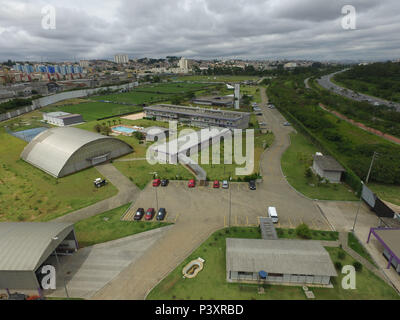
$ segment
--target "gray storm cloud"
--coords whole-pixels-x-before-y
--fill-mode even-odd
[[[354,0],[350,1],[292,0],[147,0],[80,1],[43,0],[0,0],[0,60],[10,59],[29,60],[57,60],[91,58],[109,58],[118,53],[126,53],[133,57],[161,57],[169,55],[184,55],[190,58],[217,58],[221,57],[254,58],[354,59],[384,60],[400,56],[400,41],[398,35],[400,31],[400,2],[396,0]],[[357,29],[349,31],[341,28],[341,8],[348,3],[357,9]],[[56,30],[44,30],[41,26],[42,15],[40,10],[49,3],[56,8]]]

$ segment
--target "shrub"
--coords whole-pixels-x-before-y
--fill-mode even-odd
[[[296,232],[297,236],[303,239],[311,239],[311,231],[307,225],[303,223],[296,228]]]
[[[345,259],[346,255],[343,251],[339,251],[337,257],[338,255],[338,259],[343,260]]]
[[[339,271],[342,270],[343,266],[341,262],[338,261],[334,263],[335,268]]]
[[[357,261],[353,263],[353,265],[355,269],[357,272],[361,272],[363,267],[361,263]]]

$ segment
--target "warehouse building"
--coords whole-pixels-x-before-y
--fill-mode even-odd
[[[346,171],[334,158],[330,156],[322,155],[321,153],[317,153],[314,157],[313,166],[312,168],[315,173],[324,178],[328,180],[332,183],[341,183],[342,174]]]
[[[36,167],[57,178],[63,177],[82,170],[122,156],[132,152],[133,150],[131,146],[123,141],[116,138],[107,137],[99,134],[71,127],[62,127],[47,130],[35,137],[25,148],[21,155],[22,159]]]
[[[43,116],[43,120],[50,124],[61,127],[83,123],[84,121],[81,114],[72,114],[64,112],[52,112],[50,113],[44,113]]]
[[[67,223],[0,223],[0,289],[21,290],[41,290],[42,265],[52,265],[49,261],[51,256],[57,254],[72,254],[78,249],[78,245],[74,231],[73,224]],[[57,266],[53,266],[57,271]]]
[[[250,113],[232,111],[218,110],[203,108],[162,104],[145,107],[144,110],[147,118],[156,118],[157,121],[177,121],[181,123],[202,128],[213,127],[218,127],[238,129],[245,129],[249,127]]]
[[[400,228],[371,228],[370,231],[367,243],[369,243],[372,234],[379,242],[383,248],[383,253],[384,257],[388,260],[388,264],[387,269],[391,269],[391,265],[400,275]]]
[[[244,239],[234,239],[228,238],[226,241],[226,270],[228,282],[253,282],[274,283],[298,285],[330,285],[330,281],[331,277],[336,277],[337,273],[331,260],[329,254],[322,246],[319,241],[305,240],[282,240]]]

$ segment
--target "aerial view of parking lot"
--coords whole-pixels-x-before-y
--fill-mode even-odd
[[[176,319],[206,316],[244,316],[272,306],[267,299],[287,303],[294,300],[313,301],[400,300],[400,48],[394,48],[399,30],[395,9],[400,10],[396,1],[343,4],[339,0],[327,7],[316,1],[220,1],[152,1],[151,5],[142,1],[58,2],[0,0],[0,15],[8,18],[0,22],[0,211],[0,300],[93,300],[132,300],[151,319],[172,316]]]

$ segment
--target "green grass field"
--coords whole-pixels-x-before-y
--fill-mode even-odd
[[[115,115],[125,114],[130,112],[133,113],[141,111],[143,107],[135,106],[131,106],[93,101],[94,102],[90,102],[72,105],[66,105],[58,107],[56,106],[50,106],[42,109],[43,112],[47,112],[62,111],[64,112],[82,114],[84,121],[93,121],[97,119]]]
[[[95,168],[91,168],[61,179],[56,179],[20,159],[20,155],[27,143],[6,133],[3,128],[0,128],[0,221],[47,221],[113,196],[117,193],[117,189],[110,184],[103,188],[98,189],[93,186],[93,180],[101,176]]]
[[[119,220],[121,217],[129,207],[131,205],[129,204],[89,218],[81,221],[75,224],[75,231],[80,248],[94,245],[126,237],[143,232],[169,225],[169,224],[161,222],[128,222]]]
[[[309,198],[323,200],[358,200],[351,188],[344,184],[322,184],[318,185],[318,180],[316,177],[306,178],[305,174],[306,168],[311,167],[312,165],[312,156],[319,151],[316,147],[307,140],[304,136],[299,133],[291,135],[291,144],[290,146],[283,155],[281,161],[283,172],[290,184],[297,190]]]
[[[174,81],[175,79],[179,81],[192,81],[211,82],[240,82],[248,80],[258,80],[261,78],[254,76],[235,76],[225,75],[222,75],[218,76],[182,76],[174,78],[173,77]]]
[[[306,299],[301,287],[266,285],[265,294],[258,294],[258,285],[243,285],[226,282],[226,238],[246,238],[261,239],[259,228],[231,228],[218,231],[208,239],[151,291],[147,298],[149,300],[252,300],[302,300]],[[395,291],[384,282],[369,271],[364,268],[357,275],[357,290],[344,290],[341,286],[342,274],[335,281],[334,289],[326,288],[311,288],[317,299],[326,300],[351,300],[396,299],[400,298]],[[203,258],[205,262],[204,269],[193,279],[182,279],[182,269],[186,264],[199,257]],[[339,248],[327,248],[333,262],[337,261]],[[345,253],[345,259],[341,261],[343,265],[352,264],[355,260]]]
[[[400,206],[400,186],[392,185],[386,185],[373,183],[369,183],[368,186],[371,190],[377,194],[380,198],[399,206]]]

